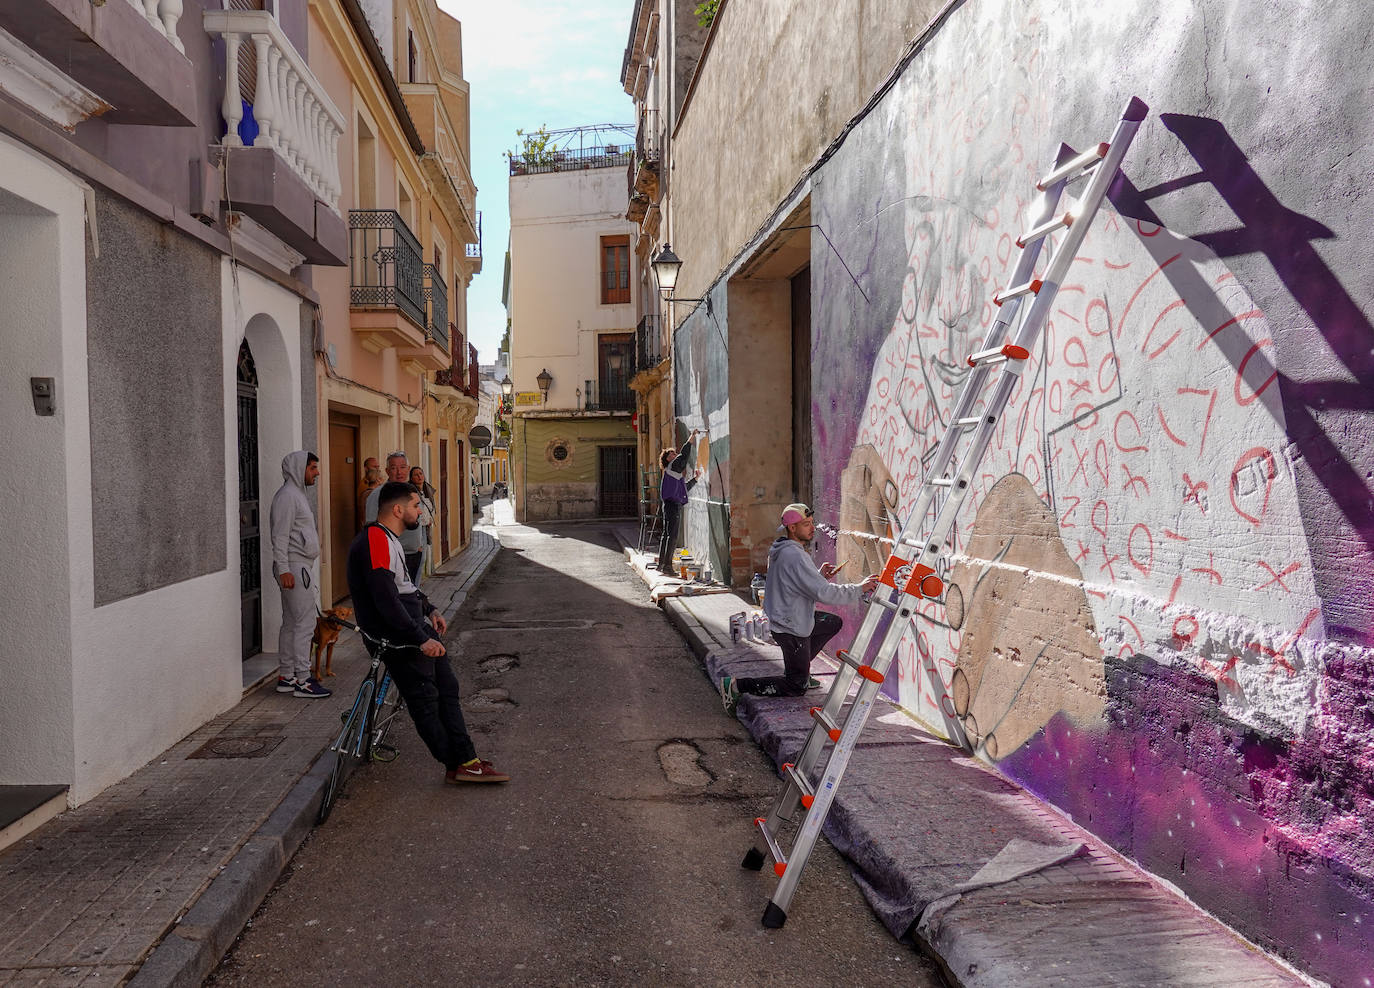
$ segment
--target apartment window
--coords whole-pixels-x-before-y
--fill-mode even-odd
[[[418,53],[414,38],[413,31],[408,31],[408,82],[415,83],[420,81],[417,77]]]
[[[601,304],[617,304],[631,302],[629,270],[629,235],[618,236],[600,238],[601,250]]]

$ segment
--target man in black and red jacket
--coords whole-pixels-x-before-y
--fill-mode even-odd
[[[477,756],[459,704],[459,685],[439,636],[447,631],[446,620],[411,581],[399,535],[419,527],[420,499],[417,488],[406,482],[388,482],[379,489],[377,521],[364,527],[350,547],[347,560],[347,578],[359,626],[368,635],[400,647],[385,649],[382,656],[411,714],[417,731],[435,758],[445,766],[447,783],[510,781],[508,776]]]

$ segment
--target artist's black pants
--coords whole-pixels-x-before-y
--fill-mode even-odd
[[[682,505],[670,500],[662,500],[663,526],[660,539],[659,562],[659,573],[669,574],[672,560],[672,554],[676,547]]]
[[[737,686],[741,693],[765,696],[799,696],[805,694],[812,661],[828,641],[838,633],[843,623],[839,616],[826,612],[816,611],[813,633],[805,638],[775,631],[773,635],[783,650],[784,676],[737,679]]]
[[[468,733],[460,706],[459,683],[447,656],[436,658],[426,656],[417,649],[408,649],[402,652],[389,652],[383,657],[396,685],[405,701],[418,733],[436,760],[451,771],[476,757],[475,749]]]

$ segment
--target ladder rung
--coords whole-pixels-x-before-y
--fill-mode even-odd
[[[798,790],[800,794],[800,802],[804,808],[809,809],[814,799],[814,792],[812,787],[801,771],[791,762],[784,764],[783,768],[785,773]]]
[[[925,482],[931,486],[938,487],[952,487],[954,483],[954,478],[946,476],[946,477],[934,478]]]
[[[864,678],[870,681],[880,685],[885,681],[884,675],[870,666],[864,665],[857,668],[858,674]]]
[[[763,836],[775,863],[774,868],[776,875],[781,876],[785,870],[787,861],[779,845],[767,825],[767,819],[759,816],[755,821]]]
[[[848,650],[842,649],[837,651],[836,656],[836,660],[856,670],[863,664],[852,658]]]
[[[840,729],[833,719],[826,715],[822,707],[817,706],[810,709],[810,714],[814,720],[822,726],[826,731],[828,736],[832,742],[838,742],[841,733]]]
[[[1103,142],[1088,151],[1081,154],[1055,169],[1040,179],[1036,186],[1037,190],[1044,191],[1047,187],[1079,170],[1095,164],[1105,157],[1110,147],[1109,143]]]
[[[886,609],[896,612],[901,609],[900,605],[892,602],[888,600],[886,594],[875,593],[872,602],[878,604]],[[861,669],[861,666],[855,666],[856,669]],[[879,587],[880,592],[885,588]]]
[[[996,293],[993,298],[994,304],[1000,307],[1004,302],[1029,294],[1038,294],[1043,284],[1041,279],[1033,279],[1022,285]]]
[[[954,424],[959,427],[966,428],[976,426],[986,421],[990,425],[996,423],[996,416],[991,414],[983,416],[971,416],[957,419]]]
[[[1015,344],[1007,344],[1001,347],[978,352],[971,355],[967,358],[968,365],[973,368],[980,364],[1005,360],[1025,360],[1029,358],[1029,351],[1025,348]]]
[[[1022,248],[1044,237],[1058,229],[1070,227],[1073,221],[1073,211],[1067,211],[1061,215],[1046,222],[1024,233],[1016,242],[1017,247]]]

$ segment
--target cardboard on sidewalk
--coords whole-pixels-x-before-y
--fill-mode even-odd
[[[917,944],[937,958],[955,984],[992,988],[1069,983],[1192,986],[1277,986],[1309,983],[994,770],[923,729],[910,715],[881,695],[823,826],[824,836],[850,861],[855,881],[893,937]],[[729,615],[753,606],[738,594],[665,596],[660,603],[701,660],[713,686],[724,676],[776,674],[782,666],[778,647],[729,639]],[[777,766],[796,758],[812,726],[809,708],[822,702],[836,664],[824,654],[812,670],[823,686],[804,698],[742,696],[736,715]],[[738,831],[741,858],[754,841],[753,819],[770,808],[764,804],[744,811]],[[625,556],[651,589],[669,579],[646,567],[650,558],[627,547]],[[759,916],[773,887],[771,869],[763,870]],[[797,895],[808,894],[804,877]]]

